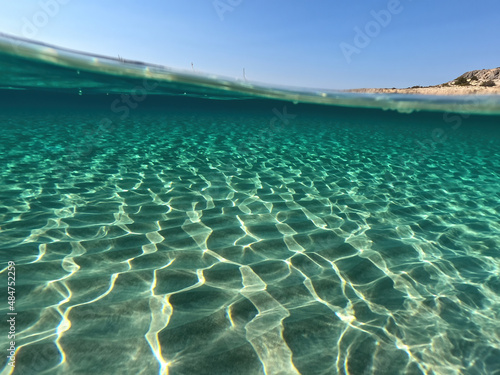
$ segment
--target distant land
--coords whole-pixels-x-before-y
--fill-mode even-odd
[[[415,86],[407,88],[369,88],[345,90],[349,92],[368,93],[387,93],[410,94],[446,95],[489,95],[500,94],[500,67],[492,69],[473,70],[465,73],[453,80],[445,83],[433,86]]]

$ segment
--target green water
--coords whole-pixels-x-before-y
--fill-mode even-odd
[[[500,148],[499,99],[381,96],[285,90],[167,72],[153,66],[104,64],[94,57],[76,56],[69,63],[46,48],[5,39],[0,61],[2,67],[0,101],[0,257],[4,294],[0,312],[7,321],[7,262],[15,262],[16,280],[15,368],[2,361],[0,374],[400,374],[500,374]],[[9,353],[9,323],[5,321],[0,348]]]

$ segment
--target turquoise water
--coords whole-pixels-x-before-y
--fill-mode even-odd
[[[15,370],[3,361],[1,374],[500,374],[500,156],[499,98],[462,98],[381,96],[285,90],[181,74],[167,78],[160,68],[112,62],[110,70],[96,57],[75,56],[69,63],[46,48],[3,38],[0,126],[0,256],[2,281],[6,286],[8,261],[16,262],[16,301]],[[7,323],[0,344],[8,352]],[[6,293],[0,311],[7,318],[8,308]]]

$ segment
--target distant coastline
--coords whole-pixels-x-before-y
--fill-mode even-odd
[[[487,69],[470,71],[465,73],[453,80],[439,85],[429,86],[415,86],[407,88],[366,88],[345,90],[346,92],[369,93],[384,93],[407,94],[442,95],[496,95],[500,94],[500,67],[493,69]]]

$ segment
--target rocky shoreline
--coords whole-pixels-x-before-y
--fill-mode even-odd
[[[406,94],[439,95],[496,95],[500,94],[500,67],[493,69],[486,69],[467,72],[453,80],[439,85],[431,86],[417,86],[406,88],[367,88],[344,90],[348,92],[369,93],[383,93]]]

